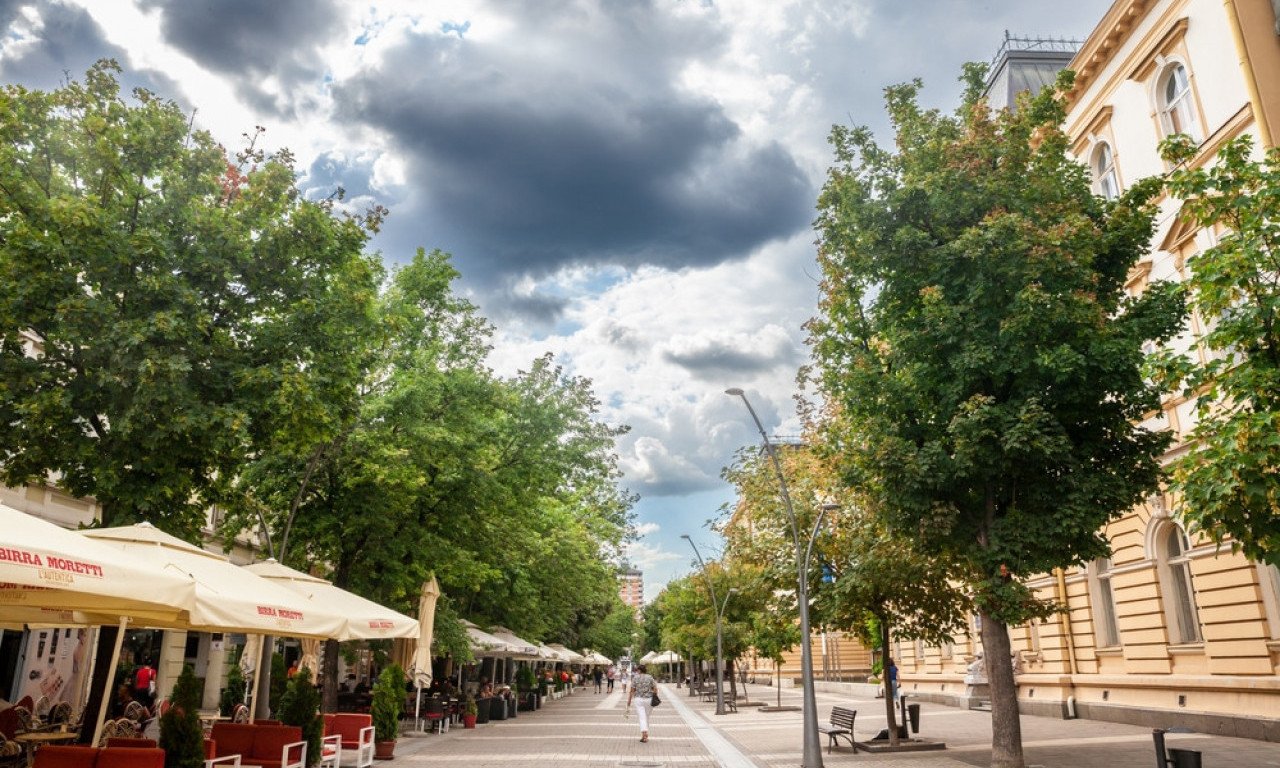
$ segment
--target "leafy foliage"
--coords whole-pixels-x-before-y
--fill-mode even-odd
[[[1070,158],[1054,90],[993,115],[979,99],[982,68],[969,70],[969,98],[954,118],[917,106],[918,83],[888,88],[888,109],[897,135],[896,152],[880,148],[866,129],[835,127],[830,135],[837,159],[819,201],[820,263],[823,273],[820,313],[809,325],[823,390],[842,411],[844,432],[832,440],[847,459],[841,468],[847,482],[862,491],[887,530],[912,539],[920,553],[943,558],[976,591],[987,655],[1008,655],[1007,625],[1040,613],[1026,590],[1003,589],[1002,566],[1021,576],[1091,560],[1109,551],[1100,528],[1158,487],[1159,463],[1169,437],[1134,426],[1159,405],[1159,391],[1141,376],[1142,344],[1167,340],[1179,329],[1183,308],[1176,292],[1156,284],[1137,299],[1123,291],[1128,272],[1145,250],[1152,232],[1151,200],[1160,183],[1140,181],[1115,203],[1091,195],[1086,169]],[[993,671],[993,765],[1022,765],[1013,676],[1001,669]]]
[[[171,698],[171,705],[161,718],[158,745],[165,753],[165,768],[201,768],[204,763],[203,730],[199,715],[201,685],[190,665],[185,665],[175,684]]]
[[[100,61],[79,81],[47,93],[7,85],[0,93],[0,338],[0,475],[8,486],[44,481],[51,472],[74,495],[95,497],[102,505],[105,526],[147,520],[194,541],[209,506],[226,503],[245,460],[271,445],[312,444],[341,424],[340,407],[360,380],[347,351],[362,329],[378,274],[377,261],[361,251],[379,217],[334,217],[330,202],[312,203],[298,195],[292,158],[286,150],[270,157],[252,145],[233,160],[174,103],[138,89],[130,102],[120,95],[115,62]]]
[[[231,716],[236,705],[244,703],[247,688],[243,674],[236,659],[230,658],[227,662],[229,669],[227,677],[227,684],[220,693],[219,706],[219,713],[224,716]]]
[[[383,669],[373,688],[371,709],[376,741],[394,741],[398,738],[400,720],[403,716],[407,679],[400,665],[392,664]]]
[[[1218,542],[1228,540],[1251,558],[1280,565],[1280,383],[1280,153],[1271,147],[1262,159],[1256,158],[1248,135],[1224,142],[1211,166],[1192,164],[1199,150],[1187,136],[1172,137],[1162,147],[1166,160],[1177,165],[1168,177],[1169,192],[1186,200],[1180,215],[1197,226],[1221,228],[1216,245],[1188,259],[1189,276],[1181,286],[1204,331],[1193,341],[1208,354],[1201,357],[1194,348],[1182,354],[1166,349],[1154,366],[1162,381],[1184,396],[1196,398],[1196,424],[1187,437],[1196,447],[1176,459],[1172,489],[1180,500],[1178,508],[1182,517]]]
[[[297,726],[301,728],[307,751],[307,766],[314,766],[320,760],[323,734],[323,719],[319,716],[321,699],[320,694],[312,683],[312,674],[309,668],[303,667],[296,671],[292,678],[289,678],[286,690],[280,701],[279,718],[284,725]]]

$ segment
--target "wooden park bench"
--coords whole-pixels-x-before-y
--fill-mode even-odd
[[[832,707],[829,724],[819,724],[819,731],[829,737],[828,753],[841,737],[847,738],[855,754],[858,750],[854,737],[854,721],[857,711],[842,707]]]

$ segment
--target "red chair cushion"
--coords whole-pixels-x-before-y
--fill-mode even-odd
[[[95,747],[68,745],[47,745],[38,750],[35,754],[35,768],[94,768],[98,755],[99,750]]]
[[[165,760],[165,752],[158,748],[120,747],[114,748],[109,747],[100,749],[95,768],[164,768]]]

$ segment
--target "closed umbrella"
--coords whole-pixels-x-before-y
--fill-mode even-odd
[[[415,705],[415,726],[420,727],[419,721],[421,694],[422,689],[430,686],[432,681],[432,657],[431,648],[433,637],[435,606],[441,593],[438,582],[434,576],[423,584],[420,595],[417,621],[418,635],[413,654],[410,669],[416,690]]]

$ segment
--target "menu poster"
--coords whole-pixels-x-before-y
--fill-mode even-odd
[[[66,700],[75,709],[80,708],[82,692],[88,665],[91,661],[90,650],[91,632],[85,628],[46,628],[29,630],[24,665],[20,673],[18,699],[30,695],[33,701],[39,701],[42,696],[47,698],[50,706]]]

